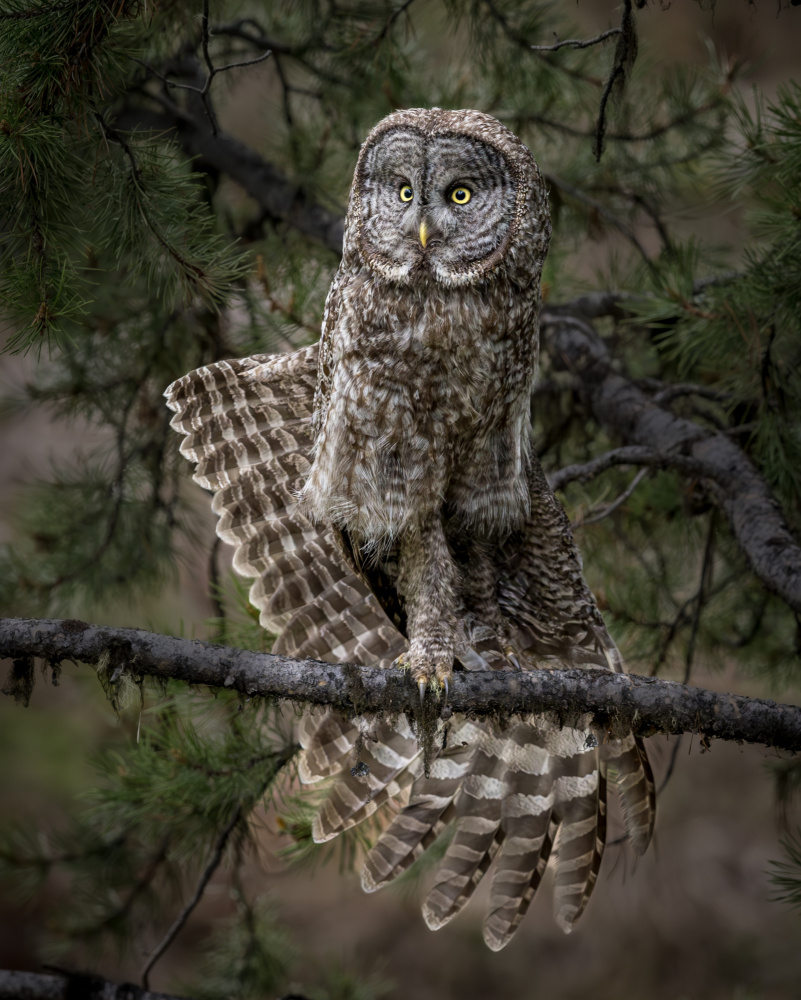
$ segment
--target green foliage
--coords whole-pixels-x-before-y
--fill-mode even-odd
[[[298,959],[269,904],[262,901],[255,907],[250,907],[237,891],[239,913],[218,931],[212,950],[202,958],[197,982],[187,983],[183,989],[198,1000],[216,1000],[223,997],[234,997],[238,1000],[258,1000],[266,996],[277,996],[288,981],[292,967]]]
[[[801,185],[801,88],[796,82],[780,89],[777,102],[765,109],[758,95],[755,112],[750,111],[742,98],[733,103],[736,130],[715,166],[720,193],[750,203],[751,239],[738,266],[737,278],[708,284],[700,297],[693,294],[704,249],[694,242],[652,277],[653,294],[636,305],[639,315],[649,321],[656,333],[659,353],[677,376],[718,392],[707,412],[710,423],[717,418],[738,428],[738,439],[785,503],[788,517],[797,514],[801,497],[801,273],[801,228],[799,221],[798,193]]]
[[[775,898],[780,901],[795,908],[801,908],[801,841],[793,837],[789,837],[782,841],[782,846],[787,860],[782,862],[774,861],[770,862],[769,876],[771,883],[776,887]]]
[[[85,798],[83,810],[64,828],[48,834],[11,825],[0,834],[0,876],[11,882],[20,900],[42,892],[45,882],[57,874],[62,890],[49,927],[51,952],[102,954],[113,943],[121,953],[135,948],[134,937],[150,924],[164,931],[165,907],[177,913],[201,871],[218,849],[237,873],[248,856],[258,856],[259,814],[265,803],[280,801],[282,782],[292,775],[291,761],[297,749],[279,712],[252,703],[244,706],[234,697],[222,693],[215,698],[177,692],[144,713],[139,739],[107,750],[97,760],[98,784]],[[253,913],[245,924],[258,946],[242,960],[242,996],[252,996],[253,982],[284,976],[289,959],[282,934],[262,932],[271,923],[266,915]],[[228,936],[225,953],[242,946],[242,928]],[[214,993],[209,976],[204,995],[224,997],[235,995],[222,988]],[[250,907],[240,888],[239,907]]]

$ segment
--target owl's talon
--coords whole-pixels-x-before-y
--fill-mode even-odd
[[[522,669],[520,663],[517,653],[517,651],[512,645],[506,645],[503,650],[504,654],[512,665],[514,669],[518,671]]]
[[[447,704],[449,693],[449,682],[447,676],[443,678],[444,692],[445,690],[444,701]]]
[[[428,684],[427,680],[422,679],[418,681],[418,689],[420,697],[420,703],[423,704]]]

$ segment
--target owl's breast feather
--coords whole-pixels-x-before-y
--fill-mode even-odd
[[[495,519],[504,524],[516,521],[527,496],[524,440],[528,435],[528,402],[536,353],[536,323],[530,324],[530,310],[518,298],[509,306],[508,290],[497,286],[491,294],[432,295],[403,298],[385,291],[383,303],[375,294],[364,296],[365,285],[360,283],[362,310],[340,308],[339,320],[330,333],[330,391],[318,419],[313,465],[302,493],[304,510],[315,519],[332,522],[370,541],[392,537],[445,504],[469,522],[492,528]]]

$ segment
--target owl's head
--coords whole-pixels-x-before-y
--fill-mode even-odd
[[[496,119],[475,110],[449,111],[435,108],[402,110],[385,118],[371,131],[361,150],[352,187],[345,240],[345,257],[358,256],[367,268],[394,283],[409,286],[432,281],[446,287],[473,285],[489,278],[502,267],[526,284],[539,275],[551,232],[546,193],[537,165],[525,145]]]

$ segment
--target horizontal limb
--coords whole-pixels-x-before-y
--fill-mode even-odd
[[[103,627],[72,620],[0,619],[0,656],[14,660],[16,670],[35,656],[54,666],[72,660],[142,676],[235,690],[245,695],[330,706],[346,714],[404,712],[414,715],[419,709],[419,694],[405,671],[300,660],[130,629]],[[697,732],[708,737],[761,744],[792,751],[801,751],[801,708],[691,687],[672,681],[586,669],[542,669],[528,672],[482,671],[454,673],[446,711],[492,717],[553,711],[565,725],[588,712],[613,737],[632,731],[641,735]]]

